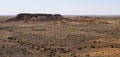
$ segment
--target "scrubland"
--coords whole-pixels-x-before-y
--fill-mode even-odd
[[[48,22],[30,23],[13,22],[1,23],[0,24],[0,57],[119,57],[120,55],[120,17],[118,16],[89,16],[68,16],[65,18],[69,18],[70,20],[65,21],[67,20]],[[1,15],[0,19],[1,21],[4,20],[8,19],[8,17],[2,17]],[[9,18],[11,18],[10,16]]]

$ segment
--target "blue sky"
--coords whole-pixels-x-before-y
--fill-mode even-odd
[[[120,15],[120,0],[0,0],[0,15],[15,15],[19,13],[54,13],[52,14],[57,13],[65,15]]]

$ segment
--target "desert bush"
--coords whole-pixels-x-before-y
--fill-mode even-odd
[[[82,50],[81,46],[80,48],[76,48],[79,50]]]
[[[16,38],[12,37],[8,37],[8,40],[16,40]]]
[[[90,54],[86,54],[86,57],[90,57]]]
[[[44,29],[31,29],[34,31],[46,31],[46,29],[42,28]]]
[[[95,48],[97,47],[92,45],[91,48]]]

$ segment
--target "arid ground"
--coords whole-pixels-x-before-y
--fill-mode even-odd
[[[0,57],[120,57],[120,16],[64,16],[70,20],[62,20],[46,22],[38,22],[34,23],[30,22],[26,23],[22,22],[0,22]],[[13,17],[15,16],[0,16],[0,21],[3,21]]]

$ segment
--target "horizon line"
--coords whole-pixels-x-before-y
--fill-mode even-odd
[[[111,15],[103,14],[104,15],[100,14],[95,14],[97,15],[93,14],[89,15],[85,14],[62,14],[60,15],[67,16],[120,16],[120,15],[115,14],[117,15],[112,14],[114,15],[109,14]],[[19,14],[17,14],[0,14],[0,16],[15,16]]]

